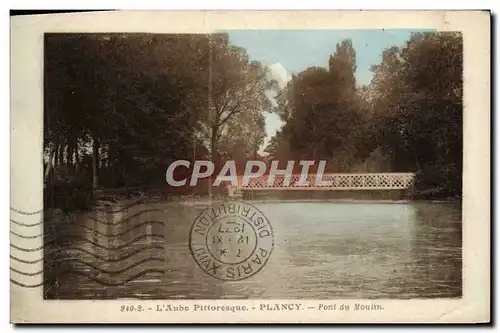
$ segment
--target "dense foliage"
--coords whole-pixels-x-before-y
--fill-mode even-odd
[[[164,185],[166,164],[176,159],[213,158],[230,154],[237,142],[244,140],[246,145],[239,146],[247,157],[256,153],[255,147],[260,145],[265,135],[264,120],[254,122],[270,104],[264,93],[275,86],[261,63],[249,61],[245,50],[230,45],[226,34],[198,35],[107,34],[47,34],[45,41],[45,116],[44,137],[46,168],[46,181],[50,184],[82,178],[95,189],[100,188]],[[220,152],[217,147],[220,143],[226,151]]]
[[[415,33],[404,47],[392,47],[384,52],[381,64],[373,66],[374,77],[369,85],[357,88],[355,84],[355,52],[349,40],[343,41],[329,60],[329,68],[310,68],[293,76],[285,90],[281,92],[277,111],[286,123],[282,129],[271,141],[266,150],[277,159],[298,158],[328,159],[330,170],[340,172],[373,171],[417,172],[417,195],[424,197],[452,197],[461,195],[462,153],[462,41],[460,33]]]

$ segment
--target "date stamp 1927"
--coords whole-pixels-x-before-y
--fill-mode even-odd
[[[242,280],[255,274],[265,265],[271,254],[274,244],[274,236],[272,227],[266,216],[257,208],[247,203],[235,201],[230,201],[217,204],[205,210],[194,220],[189,237],[189,247],[192,255],[197,264],[208,274],[218,279],[232,281]]]

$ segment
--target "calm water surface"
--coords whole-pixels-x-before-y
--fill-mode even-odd
[[[88,214],[111,224],[103,225],[85,215],[79,215],[73,224],[66,226],[59,238],[66,240],[73,234],[75,240],[64,241],[64,249],[57,258],[46,253],[46,271],[53,271],[45,290],[45,298],[132,298],[187,299],[226,298],[230,299],[259,298],[270,299],[403,298],[461,297],[462,291],[462,236],[461,209],[459,205],[446,203],[368,203],[302,202],[250,202],[267,216],[274,229],[274,251],[263,269],[249,278],[238,282],[219,281],[208,275],[195,264],[188,247],[188,238],[192,221],[208,205],[193,202],[156,204],[137,206],[122,214]],[[94,280],[115,284],[146,271],[150,272],[121,286],[103,286]],[[146,209],[159,209],[163,211],[148,212],[133,216]],[[85,274],[64,274],[69,270],[76,270]],[[119,221],[127,217],[126,223],[113,225],[113,221]],[[150,226],[144,225],[145,221],[159,221]],[[115,237],[104,237],[100,234],[119,234]],[[80,236],[94,243],[78,241]],[[81,262],[100,267],[99,271]],[[165,270],[164,275],[159,274],[156,270]],[[154,247],[140,252],[145,246]],[[120,235],[134,226],[138,227]]]

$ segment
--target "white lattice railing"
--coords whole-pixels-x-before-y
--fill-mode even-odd
[[[395,189],[406,189],[413,186],[415,175],[412,173],[377,173],[339,174],[324,174],[323,177],[316,182],[316,175],[312,175],[308,176],[305,182],[299,183],[301,176],[300,174],[295,174],[290,177],[289,183],[286,183],[285,176],[281,175],[275,177],[274,182],[270,183],[268,175],[257,178],[252,178],[247,185],[242,185],[242,178],[239,179],[238,190],[373,190],[384,189],[388,190]]]

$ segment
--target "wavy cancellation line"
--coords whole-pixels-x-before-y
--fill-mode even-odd
[[[103,261],[103,263],[117,263],[130,258],[143,252],[154,249],[155,250],[164,250],[164,247],[159,245],[145,245],[144,247],[135,250],[120,257],[116,258],[110,258],[99,255],[92,252],[83,248],[75,247],[64,249],[57,250],[52,254],[57,254],[61,252],[68,251],[77,251],[91,256],[96,259]],[[32,264],[38,263],[43,261],[43,257],[39,259],[31,261],[24,260],[11,255],[10,258],[21,263]]]
[[[43,245],[37,248],[25,248],[19,247],[13,244],[10,244],[11,247],[20,251],[27,252],[34,252],[38,251],[43,250]]]
[[[157,209],[148,209],[124,218],[118,221],[103,221],[95,217],[88,214],[84,215],[87,217],[99,223],[106,225],[113,225],[115,226],[120,225],[125,223],[129,220],[133,218],[149,212],[158,212],[165,213],[164,211]]]
[[[99,212],[110,213],[119,213],[138,205],[145,204],[142,202],[136,202],[125,206],[120,209],[116,210],[110,209],[101,209],[96,207],[92,210]],[[19,209],[12,207],[10,207],[11,210],[19,214],[26,215],[34,215],[42,213],[45,209],[41,209],[34,211],[30,212]]]
[[[110,238],[113,237],[120,237],[125,235],[129,233],[130,231],[138,229],[146,225],[151,225],[155,224],[162,225],[165,223],[161,221],[149,220],[136,225],[124,231],[115,234],[109,233],[109,234],[101,232],[99,230],[91,228],[85,225],[76,225],[77,228],[81,228],[86,230],[97,234],[101,236]],[[25,239],[33,239],[42,237],[43,233],[36,235],[29,236],[20,234],[15,232],[11,230],[10,233],[18,237]],[[50,235],[45,235],[48,237]]]
[[[132,257],[148,250],[164,250],[164,246],[158,245],[148,245],[130,252],[117,258],[111,258],[99,255],[92,252],[84,248],[76,247],[70,248],[66,251],[75,251],[82,252],[95,258],[96,259],[103,261],[103,263],[117,263],[128,259]]]
[[[141,205],[145,204],[142,202],[136,202],[125,206],[120,209],[116,210],[110,209],[103,209],[97,208],[97,207],[93,209],[95,211],[105,213],[120,213],[125,211],[135,206]],[[154,202],[148,202],[148,204],[154,204]],[[162,201],[157,201],[160,202]]]
[[[150,258],[146,258],[131,264],[124,268],[116,270],[110,270],[102,269],[90,263],[81,260],[76,258],[70,258],[60,261],[60,263],[65,262],[75,262],[81,264],[94,270],[100,273],[111,275],[116,275],[124,273],[144,263],[149,262],[158,262],[162,263],[165,262],[165,258],[155,257]],[[33,273],[31,272],[24,272],[14,268],[10,266],[10,270],[16,273],[26,276],[34,276],[42,274],[43,270],[38,271]]]
[[[105,225],[110,226],[110,225],[117,226],[124,224],[129,220],[133,218],[149,212],[157,212],[164,213],[164,211],[159,209],[148,209],[136,213],[130,216],[125,217],[120,220],[116,221],[103,221],[91,215],[89,215],[90,213],[85,214],[85,216],[101,224]],[[10,219],[10,221],[17,225],[25,227],[34,227],[42,224],[44,222],[42,221],[32,224],[23,223],[13,219]],[[30,213],[24,212],[12,208],[10,209],[21,214],[28,215],[33,215],[42,211],[39,211]],[[125,210],[110,212],[114,214]],[[98,210],[94,210],[94,212],[101,212]],[[162,221],[154,221],[159,223]]]
[[[24,215],[35,215],[43,212],[45,210],[41,209],[36,211],[30,212],[24,211],[11,207],[10,208],[11,210],[19,214]]]
[[[10,234],[11,234],[20,238],[26,239],[30,239],[41,238],[43,235],[43,233],[41,233],[37,235],[28,236],[26,235],[22,235],[11,230],[10,229]]]
[[[138,237],[127,243],[114,247],[108,247],[92,241],[87,239],[83,237],[72,236],[71,239],[85,242],[101,249],[111,251],[117,250],[121,250],[132,245],[137,242],[144,239],[160,238],[164,238],[164,235],[152,234],[148,235],[142,235]],[[17,246],[11,243],[10,246],[20,251],[27,252],[34,252],[42,250],[44,247],[43,245],[37,248],[24,248]]]
[[[41,270],[37,272],[33,273],[29,272],[24,272],[16,269],[12,267],[10,267],[10,270],[16,273],[26,276],[34,276],[39,275],[43,273],[43,270]]]
[[[120,209],[115,210],[111,209],[103,209],[95,207],[94,206],[92,210],[95,212],[106,213],[111,213],[111,214],[124,212],[125,211],[135,206],[142,205],[145,203],[141,202],[135,202],[137,203],[130,204],[125,206]],[[45,209],[41,209],[31,212],[25,211],[11,207],[10,208],[11,210],[19,214],[24,215],[29,215],[27,216],[39,214],[45,211],[43,210]],[[158,210],[162,212],[164,211],[160,210]],[[150,203],[147,204],[151,204],[151,201]]]
[[[33,224],[27,224],[20,222],[17,221],[13,219],[10,219],[10,221],[17,225],[25,227],[33,227],[41,225],[43,221],[38,222]]]
[[[14,260],[21,263],[28,264],[34,264],[39,263],[43,261],[43,257],[39,259],[35,260],[25,260],[15,257],[11,255],[10,254],[10,259]]]
[[[18,286],[26,288],[35,288],[43,286],[44,283],[42,282],[38,284],[32,285],[30,285],[24,284],[11,278],[10,281],[12,283]]]
[[[104,286],[113,287],[122,286],[147,274],[153,273],[158,274],[164,275],[166,271],[157,269],[147,269],[139,273],[124,280],[114,282],[108,281],[103,280],[92,276],[84,272],[72,270],[67,270],[60,273],[58,277],[69,275],[77,275],[82,276],[94,282]],[[30,285],[24,284],[11,278],[10,282],[16,285],[26,288],[34,288],[41,287],[45,282],[38,283],[40,284]]]
[[[155,220],[150,220],[143,222],[134,226],[133,226],[126,230],[115,234],[109,233],[110,234],[103,233],[99,231],[96,229],[91,228],[85,225],[75,225],[79,228],[85,229],[89,231],[94,232],[99,235],[106,237],[119,237],[129,233],[131,231],[139,228],[145,225],[151,225],[155,224],[164,225],[164,222]]]
[[[106,246],[85,238],[86,237],[72,236],[68,238],[70,239],[80,241],[82,241],[89,244],[104,250],[110,251],[121,250],[130,246],[137,242],[142,241],[140,240],[159,238],[164,239],[165,236],[162,234],[146,234],[139,236],[132,240],[126,243],[113,247],[108,247]]]
[[[79,271],[69,270],[62,272],[60,276],[65,275],[71,275],[69,274],[79,275],[87,278],[95,282],[104,286],[114,287],[115,286],[122,286],[147,274],[153,273],[158,274],[164,275],[166,271],[158,269],[146,269],[124,280],[115,282],[107,281],[100,279],[94,277],[84,272]]]

